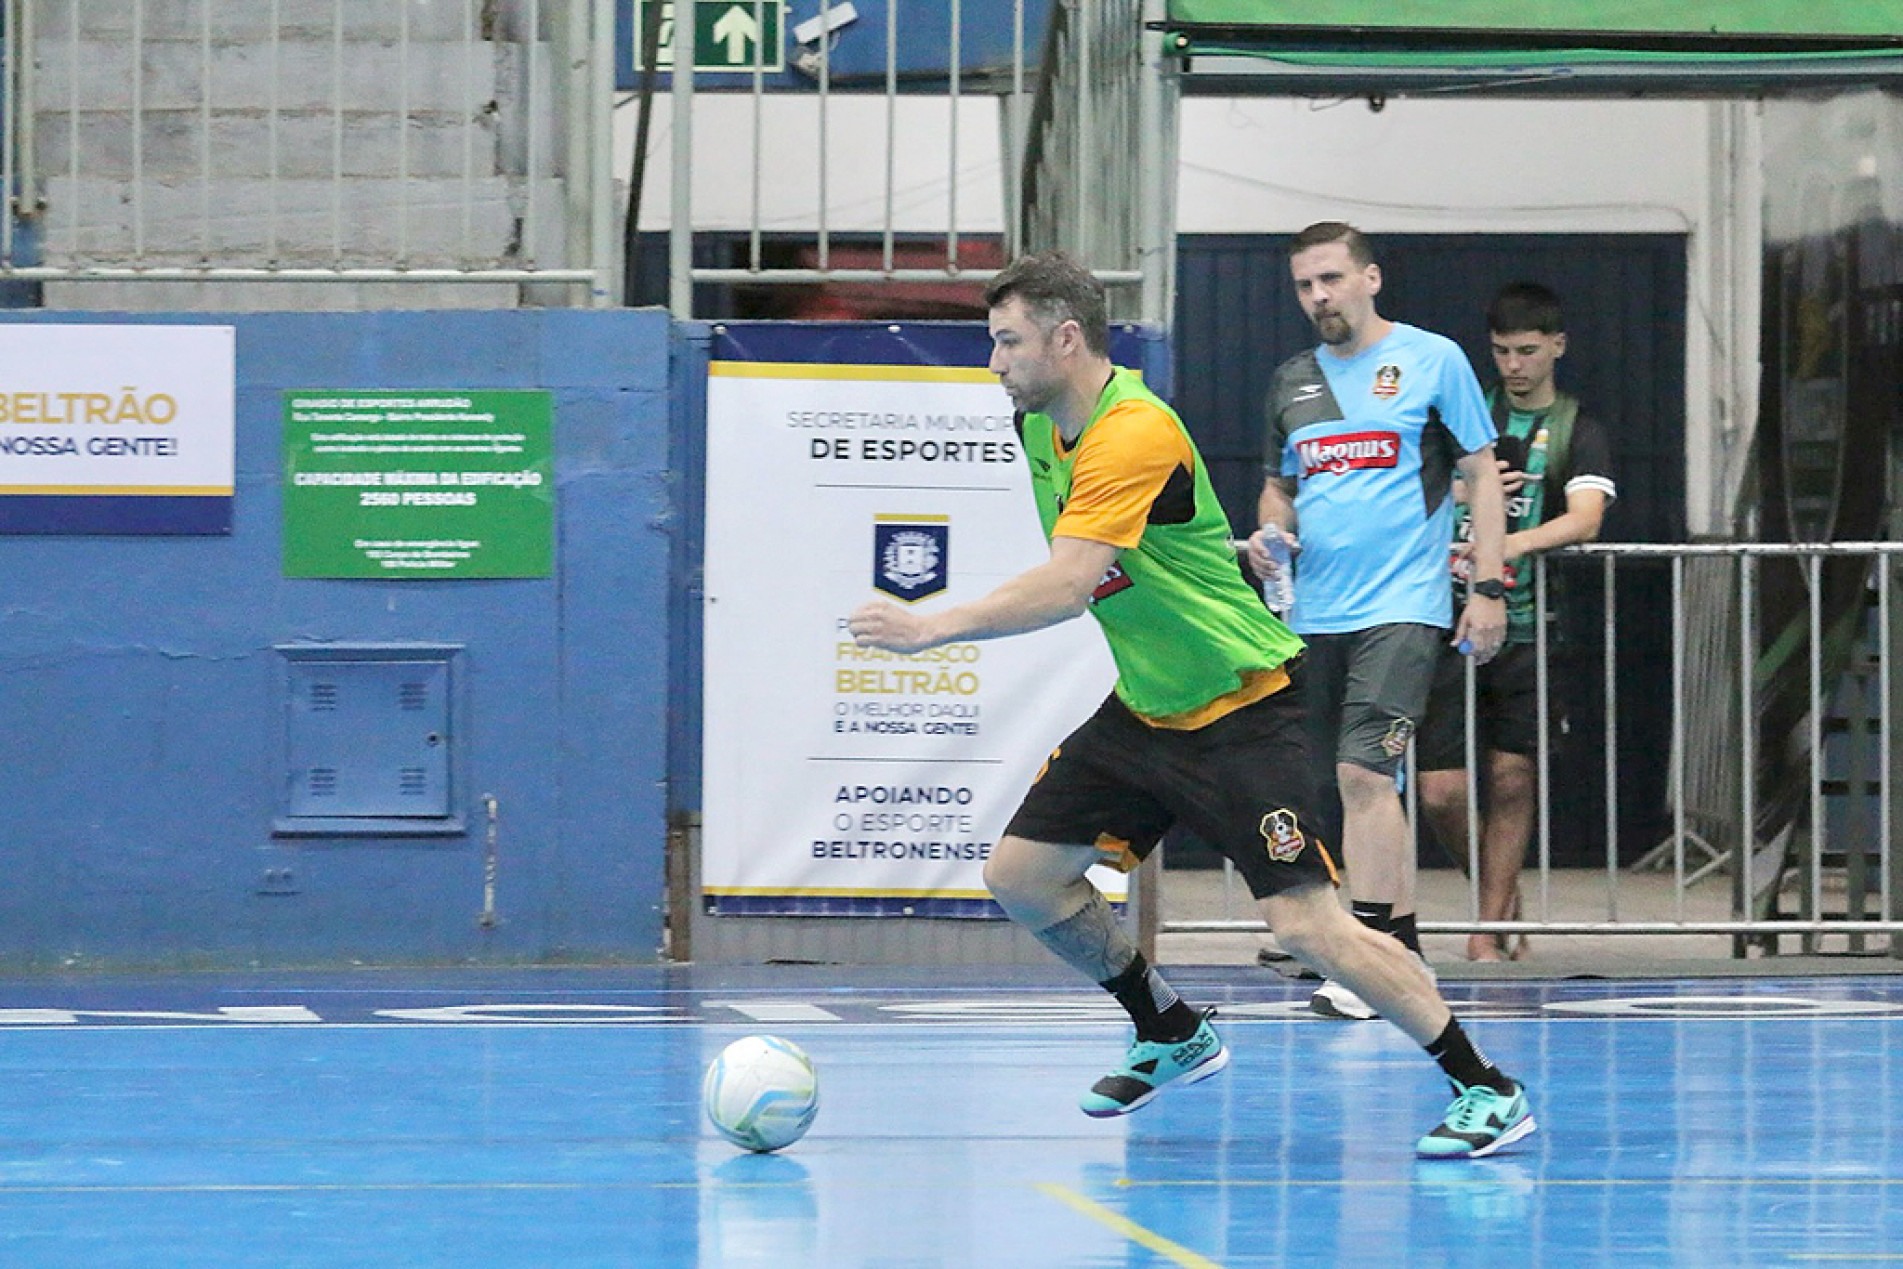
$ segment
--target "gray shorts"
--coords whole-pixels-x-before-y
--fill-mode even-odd
[[[1437,662],[1450,636],[1446,629],[1416,624],[1388,624],[1348,633],[1302,636],[1309,647],[1304,659],[1312,741],[1318,759],[1332,752],[1337,763],[1351,763],[1388,776],[1397,770],[1418,722],[1424,713]]]

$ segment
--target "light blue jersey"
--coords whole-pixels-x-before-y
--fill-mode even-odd
[[[1398,322],[1383,340],[1348,359],[1321,348],[1299,354],[1277,369],[1268,395],[1266,465],[1269,474],[1298,479],[1295,505],[1301,550],[1296,559],[1296,600],[1289,624],[1300,634],[1346,633],[1398,622],[1450,627],[1453,620],[1448,564],[1453,528],[1452,477],[1457,460],[1494,442],[1494,427],[1476,376],[1459,346],[1443,336]]]

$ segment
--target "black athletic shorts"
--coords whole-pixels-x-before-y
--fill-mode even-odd
[[[1325,760],[1332,751],[1336,763],[1351,763],[1388,776],[1396,772],[1426,705],[1437,659],[1451,636],[1446,629],[1418,624],[1394,623],[1346,633],[1306,635],[1307,694],[1313,743],[1328,780],[1333,780],[1333,767]]]
[[[1145,859],[1168,829],[1179,822],[1231,859],[1256,898],[1315,884],[1339,884],[1334,862],[1312,828],[1312,770],[1307,748],[1300,667],[1291,667],[1292,685],[1194,731],[1151,728],[1113,695],[1051,754],[1005,831],[1009,834],[1041,842],[1096,845],[1107,864],[1128,871]]]
[[[1505,644],[1493,659],[1475,670],[1475,714],[1479,749],[1534,756],[1538,744],[1537,649],[1533,644]],[[1451,648],[1445,650],[1438,665],[1425,717],[1417,735],[1416,769],[1426,771],[1465,769],[1465,658]]]

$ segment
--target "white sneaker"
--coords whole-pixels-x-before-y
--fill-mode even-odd
[[[1338,981],[1329,979],[1311,995],[1310,1006],[1312,1012],[1325,1017],[1347,1020],[1371,1020],[1378,1016],[1377,1012],[1357,994]],[[1416,961],[1431,983],[1438,984],[1437,973],[1423,959]]]
[[[1378,1016],[1376,1011],[1354,992],[1336,980],[1329,979],[1311,995],[1310,1007],[1313,1012],[1322,1016],[1346,1020],[1371,1020]]]

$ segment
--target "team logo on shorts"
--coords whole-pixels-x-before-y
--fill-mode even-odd
[[[1404,754],[1414,733],[1415,727],[1414,720],[1404,717],[1394,721],[1380,743],[1381,749],[1391,757],[1398,758]]]
[[[1375,373],[1372,385],[1372,395],[1386,400],[1399,394],[1402,371],[1397,365],[1387,364],[1378,368]]]
[[[875,589],[906,602],[915,602],[946,591],[948,581],[949,516],[875,516],[875,554],[873,584]]]
[[[1294,863],[1306,845],[1295,813],[1285,808],[1279,808],[1263,816],[1259,826],[1270,860],[1279,863]]]

